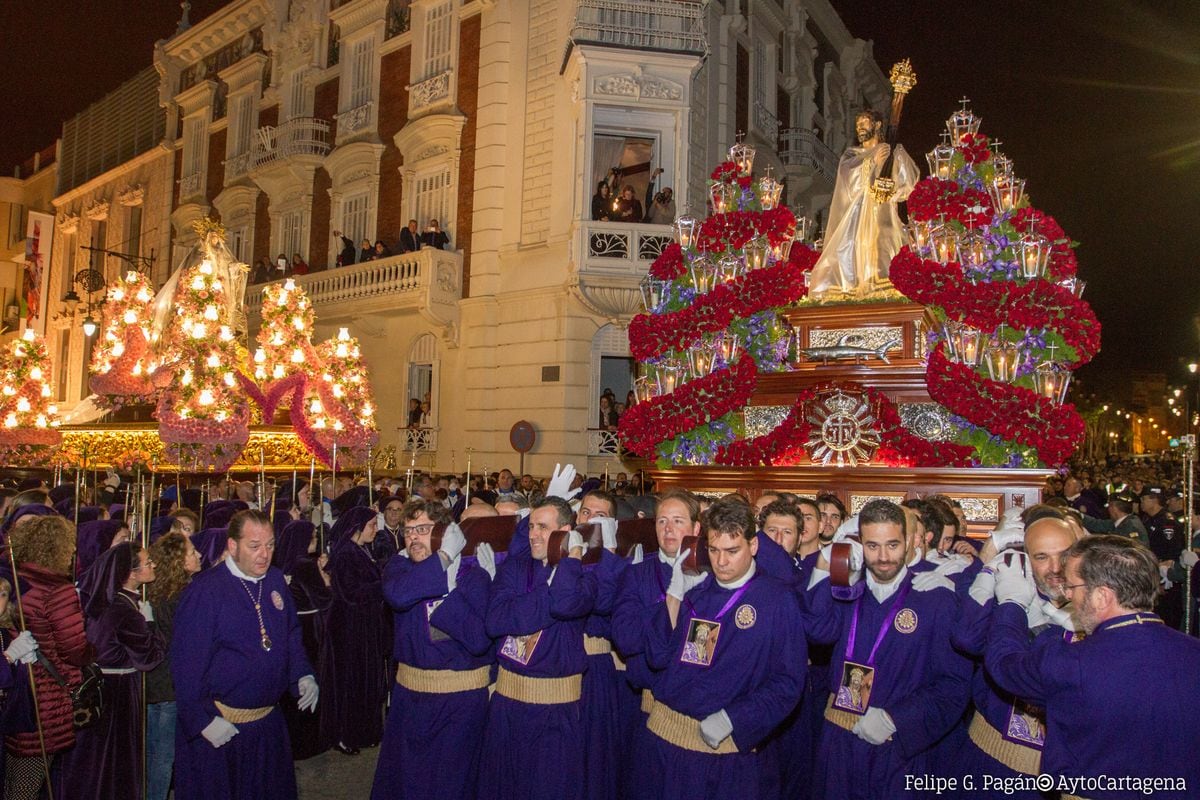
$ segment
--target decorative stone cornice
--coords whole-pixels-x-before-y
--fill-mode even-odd
[[[357,32],[371,24],[376,23],[382,26],[385,22],[388,0],[350,0],[340,7],[330,12],[330,20],[339,26],[343,43]]]
[[[110,210],[110,202],[107,200],[96,200],[84,208],[84,216],[93,221],[102,221],[108,218]]]
[[[134,184],[118,191],[117,195],[117,199],[120,205],[127,207],[131,207],[140,205],[144,202],[145,188],[139,184]]]
[[[70,235],[77,232],[81,216],[77,213],[63,213],[57,218],[56,223],[60,232],[65,235]]]

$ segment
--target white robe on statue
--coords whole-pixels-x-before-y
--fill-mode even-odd
[[[893,176],[896,191],[888,202],[879,204],[871,192],[877,168],[874,159],[878,144],[868,147],[850,146],[840,160],[822,252],[809,278],[809,293],[813,296],[834,290],[861,295],[890,285],[888,278],[890,262],[902,245],[902,230],[896,205],[906,199],[920,177],[917,167],[901,146],[894,147]]]

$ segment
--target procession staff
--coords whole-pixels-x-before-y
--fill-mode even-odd
[[[993,628],[984,660],[988,673],[1001,688],[1045,708],[1046,730],[1040,771],[1058,779],[1098,780],[1102,775],[1184,781],[1187,787],[1173,792],[1165,784],[1154,796],[1189,797],[1200,783],[1200,760],[1195,759],[1195,743],[1200,740],[1200,717],[1194,712],[1200,702],[1200,642],[1168,627],[1152,610],[1159,586],[1159,564],[1150,549],[1120,535],[1094,535],[1078,541],[1067,551],[1064,588],[1085,637],[1079,643],[1052,641],[1040,648],[1030,646],[1026,615],[1037,598],[1021,560],[997,566]],[[1105,784],[1065,784],[1064,796],[1125,799],[1145,796],[1145,792],[1129,787],[1106,790]],[[1119,747],[1114,742],[1114,731],[1120,734]]]
[[[712,575],[689,576],[682,570],[687,553],[673,565],[665,601],[653,612],[646,654],[649,667],[661,671],[647,723],[652,747],[641,770],[656,773],[656,781],[647,781],[661,798],[756,797],[766,767],[758,747],[799,703],[805,680],[805,635],[793,587],[758,570],[754,557],[759,547],[752,507],[742,502],[720,500],[711,506],[703,518]]]
[[[181,800],[207,800],[216,797],[238,800],[293,800],[297,795],[295,772],[284,719],[276,703],[285,690],[298,694],[302,711],[315,709],[320,694],[313,670],[304,653],[300,626],[283,573],[270,565],[275,540],[270,517],[258,510],[239,511],[230,522],[225,563],[199,574],[185,590],[177,612],[171,654],[171,670],[176,690],[178,714],[175,796]]]

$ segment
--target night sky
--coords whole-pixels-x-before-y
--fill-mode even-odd
[[[1104,327],[1102,354],[1076,376],[1088,389],[1121,401],[1128,369],[1160,371],[1181,382],[1184,363],[1200,356],[1196,317],[1200,309],[1195,253],[1200,252],[1200,225],[1195,221],[1200,182],[1200,4],[1192,0],[1145,2],[1106,0],[992,3],[896,0],[834,0],[852,34],[874,41],[874,55],[885,72],[898,58],[911,57],[920,83],[907,100],[900,138],[923,169],[925,152],[937,143],[944,122],[964,94],[983,121],[981,132],[1002,142],[1035,205],[1052,215],[1079,243],[1080,273],[1089,284],[1084,297],[1093,305]],[[0,141],[0,168],[5,171],[55,140],[64,121],[152,62],[153,42],[172,34],[180,13],[178,3],[167,0],[42,0],[0,3],[0,30],[5,31],[6,47],[0,50],[0,74],[5,76],[10,117]],[[195,22],[225,4],[222,0],[194,0],[191,16]]]

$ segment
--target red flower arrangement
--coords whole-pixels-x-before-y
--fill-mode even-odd
[[[1028,389],[986,379],[967,366],[951,362],[943,353],[944,344],[940,344],[930,355],[927,370],[927,384],[932,398],[972,424],[984,428],[993,434],[1034,448],[1043,462],[1055,468],[1068,459],[1082,440],[1086,425],[1071,403],[1058,406]]]
[[[1038,209],[1031,207],[1025,207],[1017,211],[1010,221],[1017,230],[1024,234],[1033,231],[1045,237],[1051,242],[1051,251],[1047,269],[1048,274],[1055,280],[1060,280],[1077,275],[1078,263],[1069,238],[1065,232],[1053,217]]]
[[[875,411],[882,443],[871,460],[884,465],[913,467],[970,466],[973,447],[947,442],[933,442],[914,435],[902,426],[898,409],[887,396],[875,389],[851,382],[841,383],[833,382],[811,387],[802,392],[781,424],[764,436],[736,441],[718,451],[717,463],[729,466],[786,466],[809,462],[805,445],[811,438],[812,426],[807,417],[809,403],[823,393],[836,389],[852,394],[862,394]]]
[[[679,435],[742,407],[748,402],[756,384],[758,371],[754,359],[745,354],[731,366],[677,387],[675,391],[634,405],[620,418],[619,427],[622,444],[628,450],[645,458],[654,458],[655,447],[661,442]]]
[[[981,134],[975,134],[967,133],[961,138],[957,149],[963,154],[965,160],[969,165],[986,161],[991,157],[988,137]]]
[[[808,247],[793,247],[795,257],[771,267],[754,271],[719,286],[699,298],[689,307],[664,314],[641,314],[633,319],[629,328],[630,351],[633,356],[643,362],[671,350],[682,350],[696,342],[702,335],[726,329],[734,319],[744,317],[801,299],[806,293],[802,275],[816,262],[817,254]]]
[[[962,189],[957,182],[929,177],[918,182],[907,199],[907,206],[910,218],[921,221],[943,219],[956,221],[966,227],[976,227],[992,220],[994,213],[994,208],[990,197],[984,192],[972,188]]]
[[[649,270],[650,277],[663,281],[674,280],[685,275],[687,271],[683,256],[682,247],[676,242],[670,242],[661,252],[652,264]]]
[[[736,179],[739,175],[740,171],[734,161],[726,161],[717,165],[709,176],[711,180],[717,182],[730,182]]]
[[[710,216],[701,223],[696,238],[696,249],[714,256],[729,250],[737,250],[742,248],[751,240],[759,236],[765,235],[770,246],[774,247],[791,238],[794,234],[796,222],[794,214],[786,207],[780,206],[769,211],[734,211]]]

